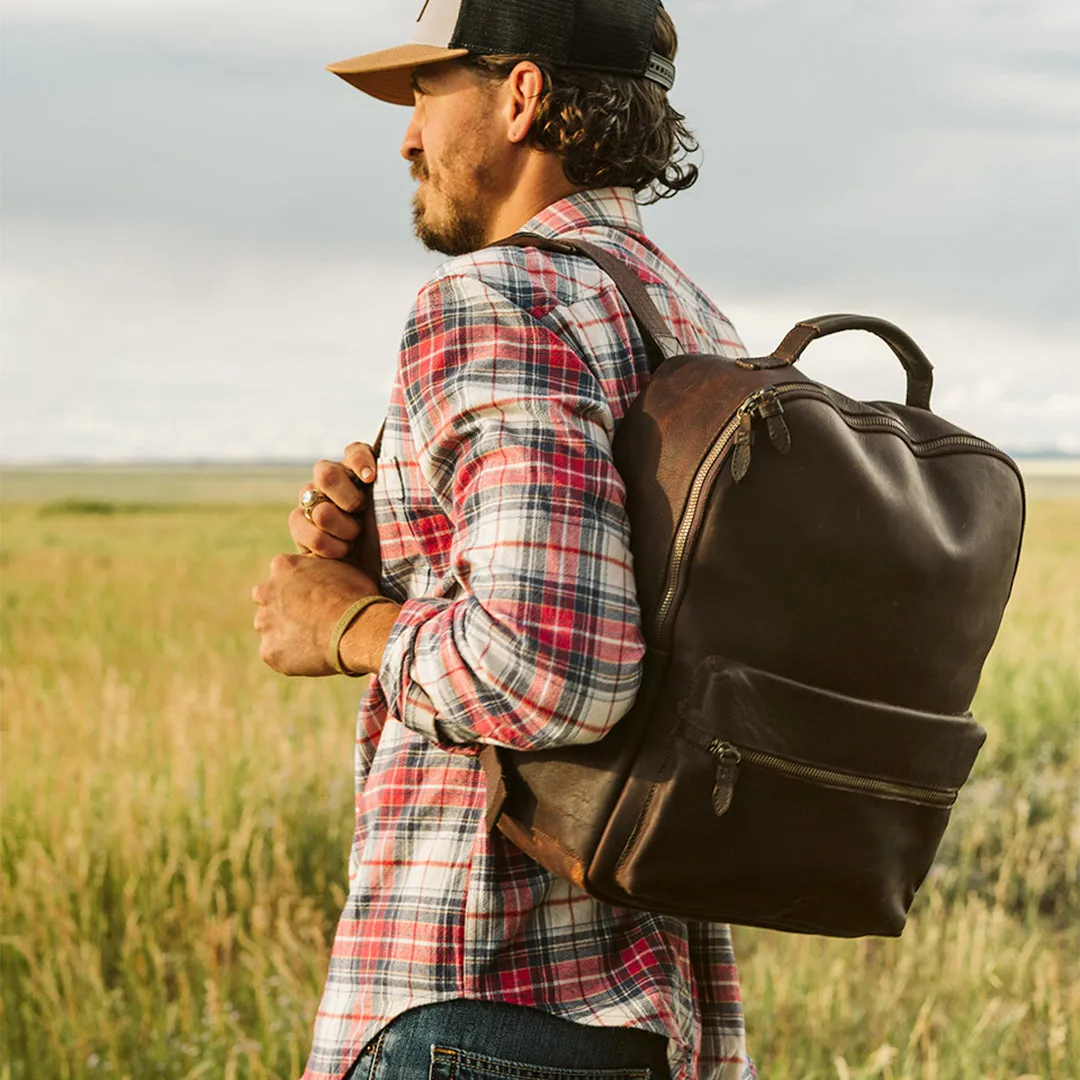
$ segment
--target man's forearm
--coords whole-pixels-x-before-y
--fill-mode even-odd
[[[377,673],[381,665],[384,650],[394,624],[401,609],[398,604],[388,602],[373,604],[363,612],[343,636],[340,645],[340,657],[346,669],[351,672],[361,674]]]

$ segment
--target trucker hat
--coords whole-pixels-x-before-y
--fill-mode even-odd
[[[674,83],[675,65],[651,50],[659,0],[426,0],[421,9],[411,43],[329,64],[326,68],[365,93],[387,102],[411,106],[414,100],[410,76],[416,67],[468,55],[524,55],[540,57],[558,66],[648,78],[669,90]]]

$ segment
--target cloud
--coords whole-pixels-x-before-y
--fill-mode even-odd
[[[1069,319],[1080,287],[1080,225],[1075,210],[1080,154],[1059,102],[1078,81],[1059,56],[1056,24],[1039,16],[1053,5],[1035,5],[1030,23],[997,14],[963,15],[918,4],[911,8],[785,6],[782,32],[769,5],[719,13],[714,5],[680,14],[686,40],[675,98],[700,132],[705,165],[699,186],[653,216],[658,237],[692,270],[760,291],[799,289],[807,280],[831,283],[839,293],[853,279],[872,278],[885,290],[931,303],[943,295],[968,313],[1008,307],[1024,318]],[[315,23],[302,25],[301,7],[275,5],[260,27],[278,26],[280,53],[251,39],[241,48],[219,46],[201,36],[250,21],[249,7],[225,5],[220,19],[202,18],[201,9],[162,5],[156,17],[183,18],[182,32],[140,22],[77,28],[67,22],[8,22],[5,28],[5,212],[8,220],[47,219],[183,229],[250,249],[408,252],[407,183],[397,150],[408,112],[374,103],[321,70],[325,61],[370,39],[336,25],[343,4],[317,8]],[[377,34],[407,33],[409,5],[394,4],[395,33],[375,19]],[[349,7],[350,27],[367,6]]]
[[[351,440],[374,436],[388,400],[400,335],[411,301],[430,269],[424,261],[395,267],[343,253],[330,257],[243,254],[173,234],[88,227],[72,230],[40,225],[9,229],[5,247],[18,258],[6,261],[1,283],[8,306],[5,392],[0,412],[0,459],[9,462],[58,460],[305,460],[337,454]],[[915,336],[937,367],[936,411],[981,436],[1012,448],[1067,446],[1072,433],[1080,430],[1080,394],[1072,377],[1079,324],[1052,330],[1003,318],[973,320],[900,302],[877,308],[866,293],[853,295],[855,309],[896,320]],[[855,396],[902,399],[903,375],[889,350],[866,335],[851,334],[814,345],[803,362],[807,372]],[[755,353],[770,352],[793,322],[832,308],[827,290],[759,297],[713,284],[711,291]]]
[[[371,397],[319,400],[293,362],[320,384],[344,369],[358,386],[355,349],[392,356],[406,307],[431,262],[418,253],[409,231],[409,181],[397,151],[408,112],[371,101],[321,70],[327,61],[408,38],[419,4],[400,0],[259,0],[8,0],[4,17],[4,266],[9,334],[3,455],[150,454],[166,430],[174,455],[330,452],[378,412]],[[650,234],[718,299],[762,343],[799,317],[825,310],[866,310],[930,332],[942,402],[987,436],[1018,445],[1080,429],[1074,406],[1075,368],[1063,359],[1075,340],[1080,290],[1080,146],[1075,137],[1080,65],[1068,46],[1080,30],[1080,8],[1069,0],[907,0],[901,5],[862,0],[671,0],[683,41],[674,97],[702,138],[703,178],[693,190],[648,212]],[[1041,373],[1023,386],[1014,374],[1020,353]]]
[[[808,52],[818,51],[826,34],[841,48],[854,42],[883,41],[901,53],[914,42],[930,59],[964,41],[984,56],[1020,48],[1027,42],[1056,48],[1080,31],[1080,16],[1071,0],[1026,0],[1022,5],[974,0],[908,0],[900,5],[853,0],[670,0],[668,6],[687,41],[705,25],[713,31],[709,41],[721,62],[728,59],[722,50],[732,33],[768,26],[774,47],[783,49],[785,36]],[[140,32],[158,27],[181,31],[205,44],[263,48],[276,42],[283,46],[356,32],[357,48],[377,47],[410,34],[422,0],[321,0],[316,4],[288,0],[135,0],[6,0],[5,17],[9,22],[57,25],[94,26]],[[754,58],[766,71],[769,53]],[[808,38],[802,31],[816,27]]]
[[[413,297],[426,276],[425,266],[403,269],[363,265],[345,256],[311,261],[248,255],[222,248],[212,252],[182,236],[92,228],[23,227],[8,231],[4,242],[18,269],[7,258],[1,280],[9,314],[0,457],[7,462],[64,459],[261,460],[306,459],[338,453],[350,440],[374,437],[388,401],[400,334]]]
[[[224,52],[295,51],[298,45],[320,44],[331,51],[326,62],[352,53],[382,47],[394,39],[409,40],[419,6],[399,0],[321,0],[317,3],[302,3],[297,0],[175,0],[18,0],[7,0],[4,19],[10,23],[47,27],[62,26],[97,29],[134,36],[157,32],[181,36],[182,44]]]

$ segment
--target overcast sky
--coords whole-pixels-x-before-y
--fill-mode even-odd
[[[2,73],[4,354],[0,457],[3,461],[172,459],[281,460],[336,455],[348,440],[373,436],[385,405],[400,332],[413,297],[436,262],[410,238],[408,172],[397,151],[409,111],[372,101],[321,69],[330,61],[409,39],[418,0],[5,0]],[[1080,10],[1074,0],[670,0],[683,40],[674,98],[703,142],[702,180],[692,191],[644,213],[652,235],[709,290],[755,352],[769,352],[793,322],[828,311],[856,310],[898,321],[921,343],[937,367],[937,411],[1010,449],[1080,449]],[[806,370],[860,397],[897,397],[904,383],[890,354],[862,334],[812,349]]]

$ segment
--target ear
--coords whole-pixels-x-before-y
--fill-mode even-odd
[[[508,120],[507,137],[511,142],[519,143],[525,140],[534,122],[544,85],[544,76],[536,64],[530,61],[521,61],[511,72],[504,87],[508,96]]]

